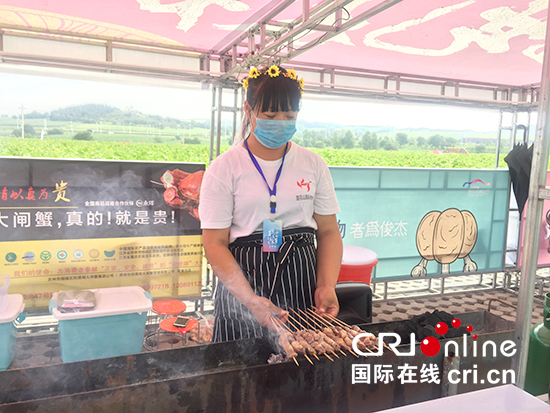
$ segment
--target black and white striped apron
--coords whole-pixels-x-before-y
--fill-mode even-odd
[[[268,298],[277,306],[285,310],[290,308],[305,310],[314,304],[314,294],[316,287],[316,251],[314,243],[314,230],[310,228],[298,228],[283,231],[282,244],[278,252],[262,252],[262,234],[255,234],[237,239],[229,245],[229,249],[241,267],[244,275],[257,295]],[[268,333],[266,328],[261,327],[249,310],[244,306],[219,282],[216,288],[215,299],[215,320],[213,336],[213,342],[227,341],[247,338],[260,337]]]

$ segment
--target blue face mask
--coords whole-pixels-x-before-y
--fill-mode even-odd
[[[274,149],[285,145],[293,136],[297,130],[296,127],[296,120],[285,121],[262,119],[256,118],[256,127],[254,131],[254,134],[260,143],[266,147]]]

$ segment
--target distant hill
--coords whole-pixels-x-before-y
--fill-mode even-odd
[[[50,112],[40,113],[35,111],[24,115],[28,119],[45,119],[56,121],[91,123],[101,122],[115,124],[152,125],[161,129],[167,128],[199,128],[210,129],[211,120],[183,120],[155,115],[148,115],[132,109],[124,110],[105,104],[85,104],[56,109]],[[344,125],[332,123],[312,122],[298,119],[297,127],[299,135],[306,130],[325,130],[325,135],[332,135],[334,131],[350,130],[358,137],[363,135],[367,131],[381,135],[393,136],[397,131],[415,135],[422,134],[428,135],[438,133],[458,133],[463,132],[468,134],[473,132],[466,130],[460,131],[440,130],[425,128],[398,128],[391,126],[368,126]],[[224,119],[221,127],[232,128],[232,120]],[[534,137],[534,130],[530,135]],[[240,118],[236,121],[240,123]]]
[[[161,124],[161,128],[168,127],[176,128],[176,126],[186,127],[190,124],[193,127],[210,127],[210,121],[198,121],[180,120],[173,118],[154,115],[147,115],[134,110],[122,110],[113,106],[102,104],[86,104],[67,107],[54,110],[49,113],[45,113],[31,112],[25,116],[29,119],[37,119],[46,118],[53,121],[69,121],[86,123],[105,122],[109,122],[114,124],[131,123],[135,125],[156,125]]]

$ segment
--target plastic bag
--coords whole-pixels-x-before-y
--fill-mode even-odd
[[[90,311],[96,308],[96,301],[95,292],[88,290],[69,290],[55,293],[53,298],[57,308],[61,313]]]

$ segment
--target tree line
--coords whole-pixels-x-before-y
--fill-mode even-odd
[[[405,132],[398,132],[391,138],[385,135],[380,137],[377,133],[369,131],[364,132],[362,136],[358,137],[350,130],[336,130],[332,131],[327,135],[325,130],[321,131],[306,129],[294,137],[293,141],[305,147],[320,148],[349,149],[360,148],[366,150],[390,150],[395,151],[401,149],[416,147],[422,149],[442,149],[446,147],[457,147],[461,145],[459,139],[451,137],[447,137],[437,134],[431,136],[427,138],[421,136],[415,137],[409,137]],[[94,140],[92,135],[89,131],[76,133],[72,139],[79,140]],[[36,133],[35,128],[31,125],[25,123],[25,138],[31,138],[38,137]],[[486,151],[486,146],[482,144],[477,144],[469,149],[475,153],[482,153]],[[57,128],[52,128],[47,130],[47,135],[60,135],[64,134],[64,130]],[[186,138],[185,142],[189,144],[201,144],[200,138],[194,137],[192,138]],[[13,130],[13,136],[17,137],[21,137],[21,128]],[[163,143],[162,138],[157,137],[157,143]],[[175,137],[181,140],[180,136]]]
[[[350,130],[336,130],[329,133],[325,130],[322,131],[306,129],[292,140],[305,147],[347,149],[361,148],[365,150],[398,150],[402,148],[415,146],[422,149],[442,149],[446,147],[459,147],[461,144],[459,139],[451,137],[446,137],[439,134],[435,134],[429,137],[417,136],[419,137],[409,137],[405,132],[397,132],[394,137],[380,136],[375,132],[368,131],[364,132],[362,136],[358,137]],[[478,144],[473,147],[473,152],[484,152],[486,148],[485,145]]]

